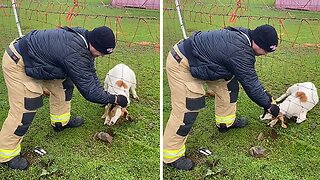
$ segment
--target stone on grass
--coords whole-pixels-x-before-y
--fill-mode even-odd
[[[266,149],[260,146],[253,146],[255,147],[251,147],[249,151],[250,155],[256,158],[260,158],[265,156],[265,153]]]

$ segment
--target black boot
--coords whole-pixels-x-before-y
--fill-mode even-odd
[[[3,164],[7,166],[12,169],[24,170],[28,168],[29,164],[29,162],[24,158],[19,155],[17,156],[14,157],[14,158],[7,162],[1,164]]]
[[[222,123],[221,122],[220,127],[217,127],[220,133],[221,132],[225,132],[232,128],[242,128],[246,126],[247,126],[248,122],[246,118],[244,117],[240,117],[242,118],[237,118],[234,122],[230,127],[227,127],[226,124]]]
[[[195,163],[189,158],[184,156],[182,157],[181,157],[175,161],[171,163],[170,163],[165,164],[173,167],[179,170],[191,170],[195,167]]]
[[[72,128],[81,126],[83,123],[83,121],[81,117],[78,117],[74,118],[70,120],[69,121],[65,126],[62,126],[62,123],[58,122],[60,123],[55,123],[55,127],[54,125],[53,128],[56,132],[59,132],[65,129],[66,128]]]

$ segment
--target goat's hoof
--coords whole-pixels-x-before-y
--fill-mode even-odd
[[[132,98],[135,99],[137,101],[139,101],[140,100],[138,96]]]

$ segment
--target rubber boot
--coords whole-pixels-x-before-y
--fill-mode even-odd
[[[68,128],[72,128],[81,126],[83,123],[83,121],[81,117],[78,117],[74,118],[70,120],[69,121],[65,126],[62,126],[62,123],[58,122],[59,123],[55,123],[55,128],[53,125],[53,129],[57,132],[63,131],[64,129]]]
[[[227,127],[226,124],[222,123],[221,123],[219,128],[217,125],[217,127],[220,133],[221,132],[225,132],[229,130],[229,129],[236,128],[242,128],[246,126],[247,126],[248,122],[246,118],[244,117],[240,117],[242,118],[237,118],[234,122],[230,127]]]
[[[14,158],[7,162],[3,163],[2,164],[7,166],[12,169],[24,170],[28,168],[29,164],[29,162],[24,158],[19,155],[17,156],[14,157]]]
[[[191,170],[195,167],[195,163],[189,158],[184,156],[182,157],[181,157],[175,161],[171,163],[170,163],[165,164],[173,167],[176,169],[181,170]]]

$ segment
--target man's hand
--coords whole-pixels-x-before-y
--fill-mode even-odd
[[[271,106],[267,111],[275,117],[277,117],[279,115],[280,109],[277,105],[273,104],[271,104]]]
[[[118,105],[119,105],[124,108],[127,107],[128,103],[128,101],[126,97],[122,95],[115,95],[115,102],[114,103]]]

